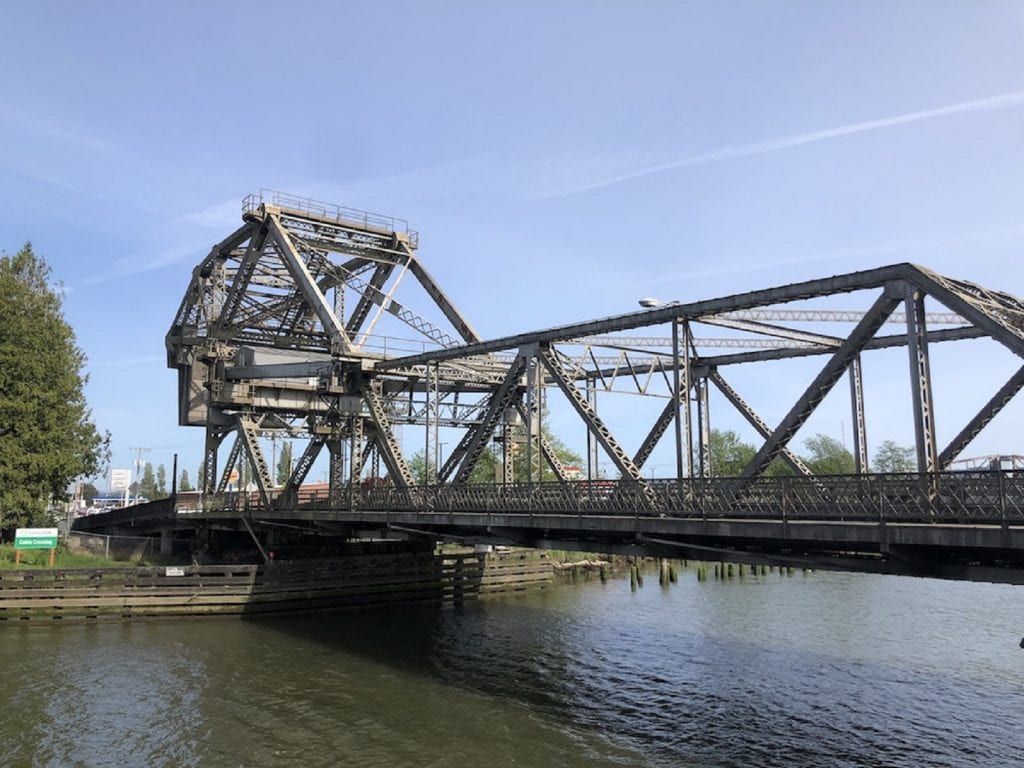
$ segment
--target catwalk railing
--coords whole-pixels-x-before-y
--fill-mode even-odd
[[[643,516],[709,519],[739,518],[857,522],[902,522],[1024,525],[1024,474],[996,471],[923,474],[874,474],[806,477],[798,476],[629,481],[607,480],[535,484],[434,485],[403,488],[388,485],[327,491],[272,494],[269,508],[257,493],[228,493],[178,501],[177,514],[273,516],[275,510],[325,511],[538,514],[562,514],[588,516]]]

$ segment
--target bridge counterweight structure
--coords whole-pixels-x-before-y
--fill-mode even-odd
[[[935,521],[955,507],[960,525],[996,496],[1002,506],[999,529],[1024,523],[1013,473],[975,498],[948,468],[1024,386],[1024,366],[1015,372],[940,451],[930,353],[934,346],[986,339],[1024,358],[1024,304],[1017,298],[906,263],[693,302],[673,303],[604,318],[483,340],[427,271],[418,253],[419,236],[403,221],[264,191],[243,201],[243,226],[216,245],[195,270],[166,339],[169,366],[178,370],[180,424],[205,427],[204,514],[253,512],[268,518],[301,515],[302,485],[325,446],[330,458],[328,503],[318,502],[322,523],[366,523],[377,498],[386,498],[392,512],[433,514],[442,508],[458,514],[567,514],[677,520],[749,518],[754,509],[791,524],[798,494],[814,494],[816,514],[833,522],[828,504],[841,511],[841,522],[883,523],[891,510],[904,510],[900,497],[872,486],[867,441],[869,390],[863,361],[882,349],[906,348],[907,408],[912,416],[918,473],[905,479],[905,493],[923,520]],[[848,377],[855,477],[816,477],[791,448],[792,441],[844,375]],[[774,426],[740,391],[728,368],[756,369],[789,360],[808,362],[823,361]],[[711,393],[752,427],[762,442],[738,477],[719,478],[711,440]],[[574,415],[587,437],[586,480],[577,483],[543,433],[545,402]],[[654,416],[631,451],[628,434],[597,408],[599,395],[635,395],[656,404]],[[280,491],[259,443],[270,434],[309,442]],[[246,462],[258,484],[257,500],[228,494],[230,473],[238,462]],[[423,476],[414,476],[404,454],[403,428],[422,435]],[[667,439],[673,460],[672,477],[654,480],[649,459]],[[475,486],[483,453],[493,450],[498,466],[496,481]],[[530,469],[524,479],[511,470],[518,439],[523,441]],[[623,481],[601,479],[596,449],[600,448]],[[764,477],[777,458],[796,474],[782,479]],[[218,451],[231,432],[236,438],[226,463],[218,468]],[[540,482],[546,465],[558,491]],[[864,309],[835,309],[839,297]],[[599,505],[597,488],[616,489]],[[974,500],[952,505],[949,492]],[[442,429],[452,450],[442,456]],[[660,531],[663,542],[679,532]]]

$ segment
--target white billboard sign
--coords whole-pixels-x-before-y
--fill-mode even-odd
[[[131,469],[111,469],[109,488],[113,491],[123,491],[129,489],[131,481]]]

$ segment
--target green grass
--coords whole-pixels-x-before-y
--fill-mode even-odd
[[[122,568],[137,565],[137,563],[122,561],[117,561],[100,556],[85,554],[71,553],[62,548],[57,548],[54,568],[95,568],[99,567],[114,568]],[[12,570],[17,568],[28,569],[48,568],[49,550],[22,550],[21,565],[15,565],[15,550],[12,544],[0,545],[0,570]]]

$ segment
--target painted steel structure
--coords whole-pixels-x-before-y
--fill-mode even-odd
[[[177,517],[290,521],[338,530],[338,526],[395,526],[427,536],[459,536],[518,542],[586,542],[606,548],[634,545],[697,556],[702,552],[787,552],[788,556],[879,558],[893,546],[915,546],[914,562],[972,562],[1024,568],[1024,492],[1017,471],[951,472],[962,452],[1024,387],[1024,301],[911,264],[900,264],[705,300],[663,304],[615,316],[483,340],[420,261],[418,234],[400,220],[264,191],[243,202],[243,223],[197,265],[166,339],[169,365],[179,373],[179,423],[205,429],[204,503]],[[943,446],[938,441],[930,354],[936,345],[961,344],[976,338],[1003,347],[1017,367]],[[870,474],[863,360],[880,350],[904,349],[905,404],[913,419],[917,473],[891,477]],[[844,376],[848,379],[855,476],[816,476],[790,447],[794,437]],[[733,370],[799,359],[820,362],[774,425],[739,390]],[[734,409],[762,439],[757,451],[737,477],[719,478],[712,449],[711,393]],[[545,406],[559,398],[588,434],[586,481],[573,482],[544,434]],[[653,399],[656,413],[633,448],[597,403],[613,392]],[[284,487],[276,488],[261,443],[273,435],[305,440],[305,447]],[[330,493],[317,499],[302,495],[303,481],[326,448]],[[473,472],[487,450],[495,453],[499,469],[495,482],[476,486]],[[675,459],[669,477],[656,480],[645,470],[658,445]],[[230,472],[241,463],[248,465],[256,485],[251,493],[231,493]],[[427,476],[416,481],[405,457],[411,435],[427,462]],[[512,454],[526,451],[527,477],[514,478]],[[621,480],[604,480],[598,471],[601,452]],[[793,472],[784,479],[765,475],[780,460]],[[558,482],[540,484],[542,464]],[[452,449],[441,455],[441,429]],[[225,458],[220,447],[233,436]]]
[[[778,457],[804,477],[811,472],[789,448],[793,437],[844,375],[849,377],[854,452],[858,472],[869,471],[861,357],[881,348],[906,347],[909,367],[908,405],[913,415],[917,468],[927,474],[947,468],[1024,385],[1024,366],[1007,379],[946,446],[937,445],[929,352],[933,345],[983,337],[993,339],[1018,357],[1024,356],[1024,304],[1017,298],[906,263],[697,302],[667,304],[637,312],[483,341],[416,255],[419,237],[404,221],[265,191],[244,199],[242,225],[216,246],[196,268],[167,337],[168,362],[179,374],[179,422],[206,429],[204,491],[226,491],[230,470],[241,461],[249,464],[263,502],[269,506],[274,485],[260,438],[282,434],[309,441],[284,490],[297,490],[324,447],[330,453],[330,482],[337,492],[358,485],[367,474],[402,488],[414,484],[395,426],[412,424],[422,429],[425,457],[436,457],[436,481],[465,485],[484,450],[511,451],[510,428],[523,425],[534,470],[543,460],[562,481],[567,473],[542,436],[543,402],[558,390],[588,431],[588,479],[596,479],[595,452],[600,448],[617,472],[654,504],[643,467],[661,439],[672,441],[676,477],[711,477],[709,390],[720,392],[764,440],[741,476],[756,479]],[[824,362],[779,423],[771,426],[729,382],[731,367],[813,356]],[[663,399],[665,404],[638,447],[630,452],[597,411],[597,392],[625,392]],[[419,340],[419,351],[409,355],[410,343],[374,333],[383,316]],[[440,457],[438,428],[461,428],[462,436],[447,457]],[[855,296],[862,310],[810,305],[844,295]],[[413,282],[427,306],[414,309],[403,297]],[[225,462],[218,460],[221,443],[235,436]],[[853,325],[841,333],[822,331],[824,323]],[[699,335],[700,329],[727,329],[733,336]],[[926,313],[926,299],[942,310]]]

